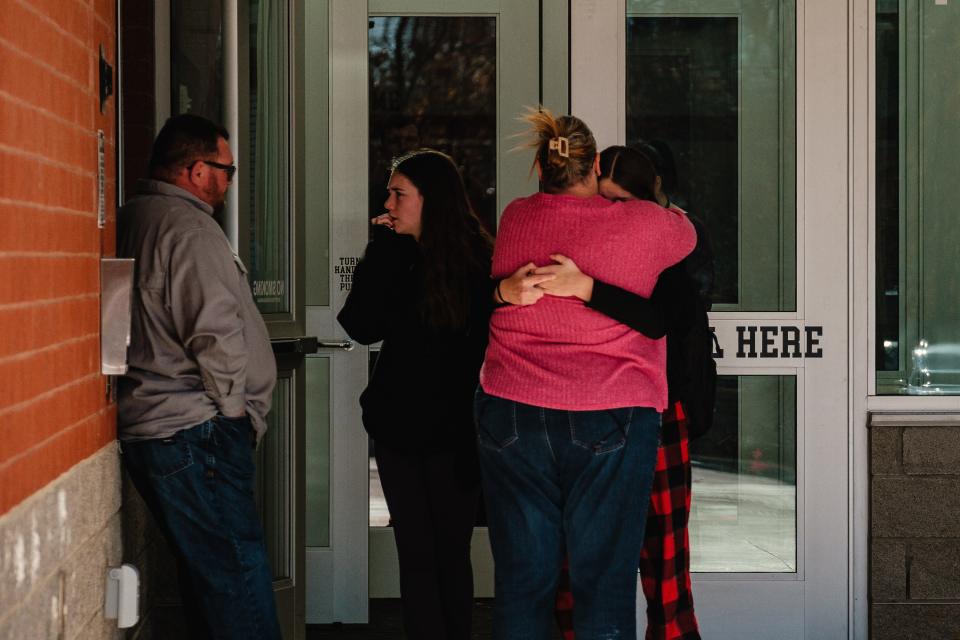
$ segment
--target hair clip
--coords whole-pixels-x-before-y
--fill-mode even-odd
[[[569,158],[569,140],[565,137],[558,137],[549,139],[548,148],[551,151],[556,150],[561,157]]]

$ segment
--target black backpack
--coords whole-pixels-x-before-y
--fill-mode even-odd
[[[679,338],[686,383],[683,405],[687,420],[688,436],[691,440],[701,436],[709,430],[713,423],[716,394],[717,371],[713,356],[714,348],[714,337],[709,325],[706,307],[698,298],[697,312],[694,321],[685,335]]]
[[[688,426],[688,436],[691,440],[701,436],[709,430],[713,424],[716,395],[717,372],[714,357],[714,347],[716,339],[710,327],[707,313],[711,305],[710,298],[714,277],[713,254],[706,230],[702,222],[693,216],[688,216],[697,231],[697,244],[692,253],[681,263],[696,293],[690,312],[692,317],[685,334],[670,337],[679,343],[682,360],[682,372],[686,382],[683,404]]]

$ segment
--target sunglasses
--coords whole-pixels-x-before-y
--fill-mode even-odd
[[[207,165],[224,171],[229,182],[232,180],[238,168],[234,165],[229,165],[213,161],[205,160],[201,160],[199,161]]]

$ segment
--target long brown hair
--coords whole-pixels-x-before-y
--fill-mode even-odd
[[[530,126],[531,139],[526,146],[537,149],[536,159],[541,169],[541,180],[546,192],[556,192],[583,181],[593,168],[597,152],[596,141],[589,127],[580,119],[571,115],[555,117],[550,110],[542,107],[538,109],[530,109],[523,118]]]
[[[421,149],[396,159],[393,164],[393,172],[403,175],[415,185],[423,199],[419,245],[422,258],[421,303],[421,317],[426,324],[435,328],[457,330],[466,327],[471,310],[471,293],[476,281],[489,275],[493,243],[492,238],[482,226],[471,205],[461,176],[454,162],[448,155],[432,149]]]

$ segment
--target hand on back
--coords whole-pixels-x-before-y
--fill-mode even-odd
[[[584,301],[592,299],[593,279],[582,272],[573,260],[561,254],[552,254],[551,258],[555,264],[538,267],[532,262],[522,266],[510,276],[499,283],[498,293],[504,302],[515,305],[524,306],[536,303],[545,295],[560,297],[576,297]]]

